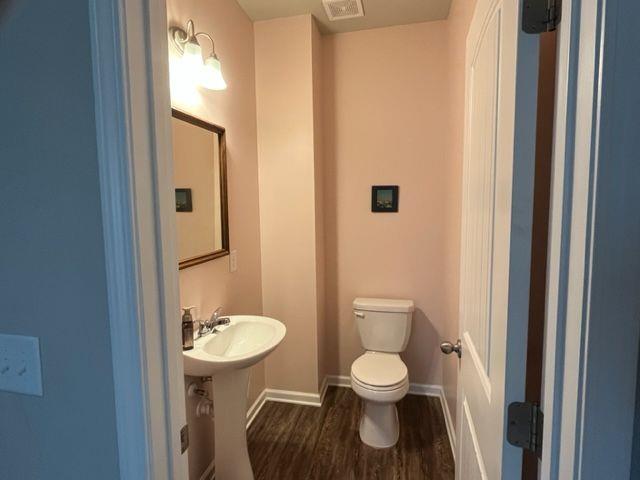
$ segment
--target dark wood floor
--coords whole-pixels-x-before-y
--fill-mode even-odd
[[[400,440],[393,449],[377,450],[362,444],[358,432],[361,409],[361,401],[350,388],[329,387],[322,408],[273,402],[266,403],[252,424],[248,432],[249,452],[256,480],[280,480],[295,479],[338,480],[342,479],[359,480],[383,480],[454,479],[454,465],[443,414],[439,400],[433,397],[407,395],[398,405],[400,424]]]

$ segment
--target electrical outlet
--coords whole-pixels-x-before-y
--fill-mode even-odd
[[[39,338],[25,336],[0,334],[0,390],[31,395],[43,396],[42,386]]]
[[[237,250],[233,250],[230,252],[229,259],[229,269],[231,273],[236,272],[237,270]]]

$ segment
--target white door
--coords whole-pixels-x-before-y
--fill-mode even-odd
[[[521,451],[506,442],[506,407],[510,402],[524,400],[526,345],[528,310],[535,144],[538,59],[538,37],[521,31],[521,0],[478,0],[466,42],[465,152],[464,159],[460,309],[460,336],[462,347],[458,390],[457,425],[457,479],[521,479]]]

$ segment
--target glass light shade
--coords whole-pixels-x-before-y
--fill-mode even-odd
[[[221,65],[220,61],[215,55],[211,55],[205,60],[201,75],[200,84],[204,87],[211,90],[225,90],[227,86],[222,74]]]
[[[182,56],[182,66],[186,71],[185,73],[193,78],[197,78],[201,71],[203,66],[202,55],[202,51],[198,42],[194,38],[184,44],[184,52]]]

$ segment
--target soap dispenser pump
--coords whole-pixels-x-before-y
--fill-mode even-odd
[[[182,346],[183,350],[190,350],[194,348],[194,322],[190,311],[195,307],[191,306],[192,307],[183,307],[182,322]]]

